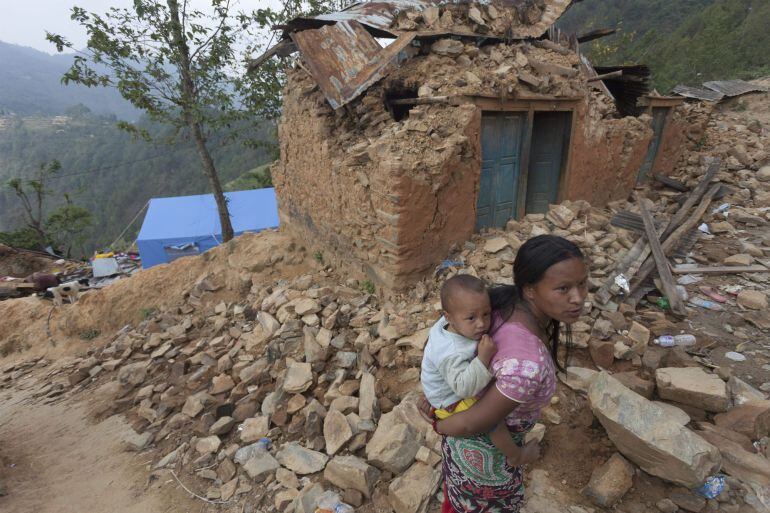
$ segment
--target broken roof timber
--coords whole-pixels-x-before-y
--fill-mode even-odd
[[[415,37],[414,33],[401,35],[386,48],[382,48],[358,21],[343,21],[332,25],[324,26],[318,29],[292,33],[291,37],[301,53],[313,77],[320,87],[332,108],[337,109],[359,96],[369,87],[386,75],[388,66],[396,59],[398,55]]]
[[[716,102],[720,101],[724,96],[723,94],[705,88],[697,87],[692,87],[680,84],[673,88],[672,93],[683,97]]]
[[[733,97],[752,92],[763,92],[768,90],[766,88],[741,80],[723,80],[721,81],[712,81],[703,83],[704,87],[728,97]]]

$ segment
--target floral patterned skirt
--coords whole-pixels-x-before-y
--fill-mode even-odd
[[[479,435],[474,437],[462,438],[444,437],[442,442],[445,495],[453,510],[458,513],[518,513],[524,501],[524,492],[522,467],[512,467],[508,465],[505,457],[493,445],[488,435]],[[522,447],[525,434],[531,430],[533,423],[526,423],[515,428],[509,427],[513,441]]]

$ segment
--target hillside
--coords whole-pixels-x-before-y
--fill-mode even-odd
[[[89,209],[95,218],[80,252],[88,255],[95,249],[111,243],[151,197],[201,194],[209,191],[208,184],[200,168],[200,162],[191,141],[182,141],[172,146],[145,143],[116,128],[114,117],[93,115],[81,106],[72,116],[53,119],[44,117],[0,118],[0,185],[13,177],[29,177],[42,164],[57,158],[63,166],[57,177],[51,180],[48,188],[52,193],[48,211],[62,203],[64,193],[70,194],[74,202]],[[225,145],[225,134],[215,133],[209,136],[211,150],[223,183],[236,179],[246,171],[273,159],[266,148],[252,149],[236,143]],[[17,199],[5,186],[0,191],[0,232],[21,227],[22,213]],[[161,139],[172,134],[165,128],[141,122],[153,135]],[[253,133],[254,140],[269,140],[271,131],[269,125],[264,130]],[[126,236],[130,241],[139,228],[138,223]]]
[[[102,88],[89,88],[77,85],[61,85],[61,76],[72,64],[72,55],[50,55],[31,48],[0,42],[0,114],[14,113],[21,116],[40,115],[63,115],[67,109],[80,103],[87,105],[95,112],[101,114],[114,114],[119,118],[133,121],[139,118],[139,112],[135,109],[114,90]]]
[[[682,0],[675,2],[659,0],[586,0],[574,5],[558,23],[563,30],[582,32],[605,27],[619,27],[619,32],[615,35],[598,40],[588,45],[588,55],[596,65],[631,63],[646,63],[652,68],[654,85],[660,92],[668,92],[677,82],[695,85],[708,80],[736,78],[755,78],[770,73],[770,33],[767,29],[767,21],[770,17],[770,3],[765,0]]]

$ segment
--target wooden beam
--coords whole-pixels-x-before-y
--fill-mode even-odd
[[[608,79],[621,77],[623,74],[622,70],[615,71],[599,75],[587,79],[587,82],[593,82]]]
[[[712,266],[674,267],[672,272],[675,274],[734,274],[743,273],[766,272],[770,273],[770,268],[760,265],[751,265],[749,266]]]
[[[644,222],[646,235],[662,284],[663,292],[667,297],[673,313],[682,317],[686,316],[686,311],[681,299],[678,294],[668,261],[661,247],[657,232],[654,225],[653,218],[646,204],[647,200],[637,195],[641,215]]]
[[[247,73],[252,73],[266,61],[276,55],[286,56],[296,51],[296,45],[289,38],[281,41],[256,58],[248,61],[247,68]]]
[[[704,177],[688,197],[683,205],[671,219],[668,226],[661,236],[661,239],[667,239],[671,233],[678,228],[680,223],[686,218],[690,208],[700,200],[706,192],[711,181],[718,171],[721,164],[721,159],[716,158],[708,167]]]
[[[436,97],[430,97],[408,98],[390,100],[386,103],[390,103],[392,105],[420,105],[431,104],[450,103],[450,96],[438,96]]]
[[[545,39],[543,40],[536,40],[531,43],[537,47],[549,50],[554,51],[562,55],[569,55],[573,53],[573,51],[557,43],[550,40]]]
[[[614,34],[618,30],[615,28],[602,28],[585,33],[577,36],[578,43],[583,43],[587,42],[604,37]]]

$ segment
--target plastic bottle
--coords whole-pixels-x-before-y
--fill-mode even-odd
[[[314,513],[356,513],[353,507],[341,501],[339,494],[330,491],[326,491],[318,498],[317,507]]]
[[[694,345],[696,342],[696,336],[689,334],[682,334],[674,336],[668,335],[664,335],[660,337],[656,340],[658,344],[662,347],[669,347],[680,346],[685,347]]]
[[[272,445],[272,443],[270,439],[265,437],[259,439],[256,443],[257,447],[266,450],[264,451],[269,451]]]

